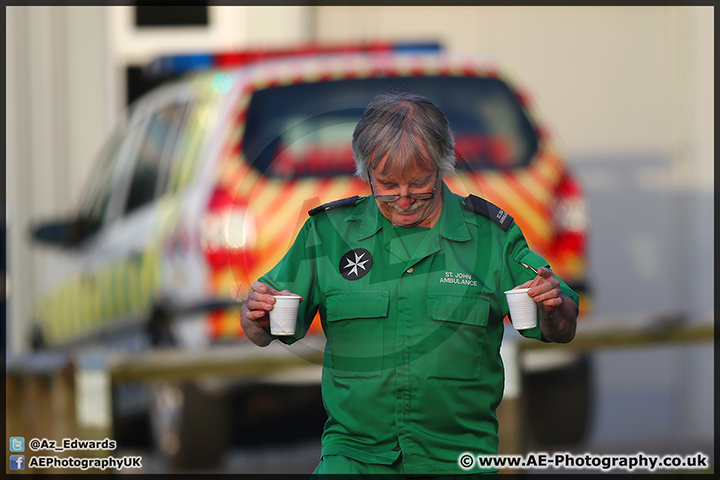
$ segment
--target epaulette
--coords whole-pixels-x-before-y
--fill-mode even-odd
[[[316,207],[308,211],[308,214],[311,216],[315,215],[320,212],[329,210],[340,207],[351,206],[355,205],[359,199],[363,197],[357,196],[347,198],[333,201]]]
[[[505,231],[507,231],[514,221],[513,217],[497,206],[486,200],[471,194],[465,198],[465,209],[469,210],[487,217],[495,222]]]

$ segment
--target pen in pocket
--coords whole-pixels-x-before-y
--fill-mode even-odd
[[[525,263],[521,262],[519,263],[527,268],[531,269],[535,274],[539,274],[537,270],[533,267]]]

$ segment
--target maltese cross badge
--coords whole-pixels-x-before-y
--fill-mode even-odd
[[[345,253],[341,258],[339,266],[339,270],[344,279],[351,280],[357,280],[365,276],[371,268],[373,263],[373,259],[371,254],[367,249],[361,248],[357,248]]]

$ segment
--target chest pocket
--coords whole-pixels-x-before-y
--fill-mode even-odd
[[[330,352],[330,366],[333,376],[339,378],[368,378],[381,376],[383,365],[384,321],[388,316],[389,292],[385,291],[339,291],[328,293],[326,297],[327,319],[326,335]]]
[[[481,354],[486,332],[486,328],[490,309],[488,301],[479,296],[440,294],[429,294],[427,298],[428,314],[435,322],[433,335],[436,339],[432,348],[428,353],[428,378],[434,378],[473,381],[481,381]]]

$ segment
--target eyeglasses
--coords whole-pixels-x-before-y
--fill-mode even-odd
[[[384,203],[388,203],[393,202],[398,200],[402,197],[408,197],[417,200],[426,200],[431,198],[435,195],[437,187],[437,181],[439,173],[439,167],[436,171],[436,175],[435,184],[432,192],[420,193],[411,193],[407,195],[401,195],[397,194],[393,195],[375,195],[373,186],[372,179],[369,175],[369,181],[372,193],[375,198],[379,201]]]

